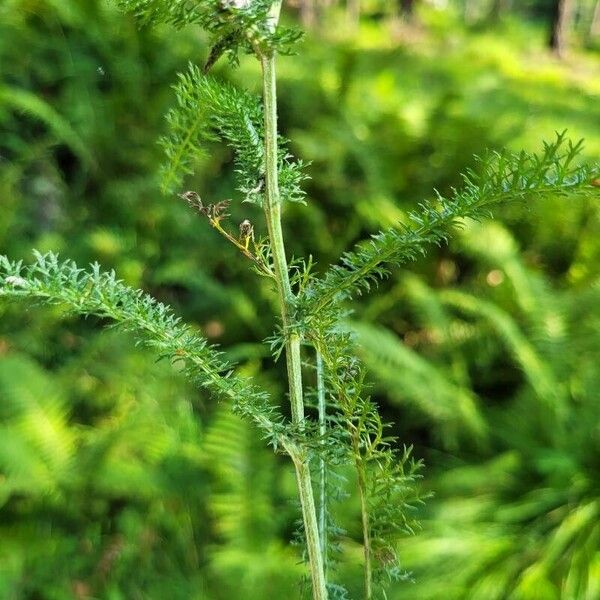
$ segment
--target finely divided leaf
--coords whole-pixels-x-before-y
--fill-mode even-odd
[[[233,407],[238,413],[254,422],[273,445],[288,446],[281,417],[269,402],[268,395],[248,381],[233,374],[233,367],[224,359],[223,355],[178,318],[169,307],[141,291],[130,288],[117,279],[113,271],[103,272],[97,262],[88,270],[79,269],[73,261],[59,261],[57,255],[35,253],[35,262],[27,266],[0,255],[0,298],[38,299],[47,303],[63,305],[76,314],[95,315],[108,319],[135,334],[141,342],[157,351],[160,356],[183,365],[186,375],[216,395],[233,400]]]
[[[425,254],[429,245],[445,243],[452,228],[465,218],[480,219],[490,216],[490,208],[496,205],[550,195],[581,196],[600,194],[594,182],[600,173],[600,165],[575,165],[575,159],[581,154],[582,142],[574,144],[562,132],[553,143],[546,143],[540,154],[495,152],[478,159],[480,169],[463,175],[464,185],[462,189],[454,189],[449,199],[438,195],[434,202],[421,205],[420,211],[409,213],[409,223],[375,234],[370,241],[343,255],[340,264],[331,267],[322,279],[316,281],[306,290],[299,304],[305,316],[315,315],[339,299],[358,293],[368,291],[388,274],[386,265],[397,265],[412,261]]]
[[[203,154],[202,141],[221,140],[233,149],[238,191],[243,195],[243,201],[261,205],[265,191],[263,112],[262,105],[258,97],[206,75],[196,65],[190,65],[187,72],[179,75],[179,81],[175,87],[177,105],[166,115],[171,134],[160,140],[168,160],[162,170],[162,184],[164,192],[172,192],[179,189],[186,174],[192,174],[194,165]],[[303,163],[292,158],[285,148],[285,139],[279,138],[279,165],[280,191],[283,201],[303,201],[304,195],[300,185],[305,176],[302,171]]]

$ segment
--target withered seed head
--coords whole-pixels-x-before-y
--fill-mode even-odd
[[[230,215],[226,212],[230,204],[231,200],[224,200],[217,203],[209,205],[209,217],[215,219],[219,219],[224,218]]]
[[[204,205],[198,193],[194,191],[187,191],[178,195],[183,199],[194,209],[199,211],[200,213],[213,220],[218,220],[229,216],[227,212],[226,212],[230,203],[230,200],[224,200],[214,204]]]
[[[253,234],[253,226],[250,221],[246,219],[239,225],[240,238],[247,238],[252,236]]]
[[[191,207],[200,211],[203,211],[204,207],[199,194],[194,191],[187,191],[180,194],[179,193],[179,197],[185,200]]]

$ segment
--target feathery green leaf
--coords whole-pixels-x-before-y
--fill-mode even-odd
[[[179,82],[175,87],[177,106],[170,110],[167,117],[171,135],[160,139],[168,161],[162,171],[162,183],[164,191],[174,191],[181,185],[184,175],[193,173],[194,164],[203,154],[202,141],[207,140],[221,140],[233,149],[238,184],[237,189],[242,193],[244,201],[261,205],[265,190],[263,111],[258,97],[205,75],[197,66],[190,64],[188,71],[179,75]],[[304,194],[299,185],[305,177],[302,172],[303,162],[293,160],[285,148],[285,140],[280,138],[279,164],[280,168],[280,186],[282,198],[289,201],[303,201]]]
[[[530,199],[546,195],[585,196],[600,192],[591,182],[600,174],[600,165],[576,165],[575,161],[582,151],[582,141],[574,144],[562,132],[553,143],[545,143],[543,152],[538,154],[495,152],[479,159],[480,169],[464,174],[464,188],[454,191],[449,199],[438,194],[436,202],[421,205],[421,211],[409,213],[410,223],[378,233],[367,244],[361,245],[355,250],[344,254],[339,265],[332,266],[324,276],[308,287],[300,301],[302,312],[310,318],[337,300],[353,294],[368,291],[388,274],[387,265],[397,265],[412,261],[425,254],[428,246],[432,244],[440,245],[448,240],[450,228],[466,218],[479,219],[490,216],[490,208],[500,204]]]
[[[94,315],[112,320],[121,327],[136,334],[141,342],[157,351],[160,357],[183,365],[186,375],[218,396],[233,399],[234,410],[254,421],[272,444],[289,444],[283,433],[282,419],[269,403],[267,394],[246,380],[233,374],[233,368],[218,351],[177,318],[170,308],[139,290],[133,290],[117,279],[114,272],[103,272],[96,262],[88,272],[80,268],[71,260],[60,262],[57,255],[49,253],[43,255],[35,252],[35,263],[24,267],[21,261],[15,262],[0,254],[0,297],[44,300],[49,303],[63,305],[75,314]]]
[[[133,14],[144,25],[152,26],[167,24],[179,28],[189,25],[198,25],[211,34],[214,44],[221,47],[223,51],[229,53],[235,63],[238,52],[275,51],[289,53],[294,44],[302,37],[302,32],[294,28],[277,27],[274,31],[269,25],[268,14],[273,0],[116,0],[118,5],[124,10]]]

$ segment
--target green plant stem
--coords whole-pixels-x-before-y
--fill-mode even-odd
[[[311,474],[308,460],[304,459],[294,460],[299,495],[301,502],[306,544],[308,553],[311,577],[313,600],[327,600],[328,597],[319,537],[319,532],[317,524],[316,509],[313,493]]]
[[[281,201],[278,183],[278,147],[275,58],[271,52],[260,56],[263,78],[263,92],[265,123],[265,167],[266,189],[264,209],[270,241],[285,340],[286,358],[290,401],[293,423],[301,428],[304,422],[304,412],[300,344],[300,335],[294,331],[292,320],[295,298],[291,290],[281,222]],[[311,575],[314,600],[326,600],[327,594],[315,504],[308,458],[303,453],[293,457],[296,473]]]
[[[364,560],[364,578],[365,600],[371,600],[372,596],[372,578],[371,555],[370,533],[369,512],[367,502],[367,496],[366,481],[363,461],[357,457],[356,466],[361,506],[363,542]],[[361,452],[357,446],[354,453]]]
[[[292,328],[291,318],[295,299],[291,289],[281,221],[281,201],[278,183],[277,121],[275,63],[274,56],[262,56],[261,61],[263,73],[263,88],[265,119],[265,150],[266,194],[264,209],[271,246],[273,262],[277,284],[283,329],[286,341],[286,357],[292,417],[295,424],[302,424],[304,417],[300,346],[300,337]]]
[[[324,567],[325,578],[327,578],[327,517],[327,474],[325,460],[320,457],[319,462],[319,522],[320,544]],[[317,389],[319,434],[323,439],[326,434],[326,410],[325,377],[323,359],[320,351],[316,350],[316,357]]]

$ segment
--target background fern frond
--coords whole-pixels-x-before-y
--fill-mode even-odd
[[[49,127],[58,140],[65,143],[84,164],[89,165],[93,163],[93,158],[89,149],[70,123],[49,104],[44,99],[25,90],[3,85],[0,89],[0,107],[4,106],[25,113],[42,122]]]
[[[274,585],[277,589],[291,588],[303,574],[303,567],[294,551],[279,539],[281,528],[289,516],[285,507],[278,505],[281,479],[276,470],[276,459],[273,454],[264,452],[259,435],[238,416],[232,413],[230,401],[219,404],[211,424],[205,430],[201,445],[202,459],[210,479],[210,492],[207,499],[207,507],[213,523],[217,540],[212,552],[210,568],[224,583],[223,592],[230,597],[255,595],[267,597]],[[248,563],[254,565],[252,569],[247,568]]]
[[[481,412],[477,397],[468,389],[455,383],[441,368],[432,363],[404,344],[389,331],[382,327],[362,322],[351,322],[350,327],[357,335],[357,349],[370,371],[395,401],[414,406],[417,410],[438,424],[442,433],[442,438],[447,445],[456,447],[462,433],[482,443],[487,437],[487,426]]]
[[[0,364],[0,435],[4,441],[0,448],[0,495],[54,492],[69,479],[76,448],[74,435],[68,424],[68,410],[65,400],[41,367],[25,356],[14,355],[1,359]]]
[[[202,451],[206,467],[215,478],[210,504],[210,509],[215,518],[215,527],[220,538],[246,551],[257,550],[260,546],[260,539],[269,538],[276,529],[276,524],[272,519],[275,482],[273,464],[275,460],[272,454],[261,452],[262,442],[253,430],[238,416],[232,413],[230,403],[221,403],[210,426],[205,432],[202,443]]]
[[[563,386],[556,379],[552,371],[529,342],[511,316],[494,304],[466,293],[455,290],[447,290],[440,293],[440,299],[448,305],[453,307],[466,314],[482,318],[488,321],[503,341],[523,371],[539,398],[549,406],[555,409],[560,408],[564,398]]]

